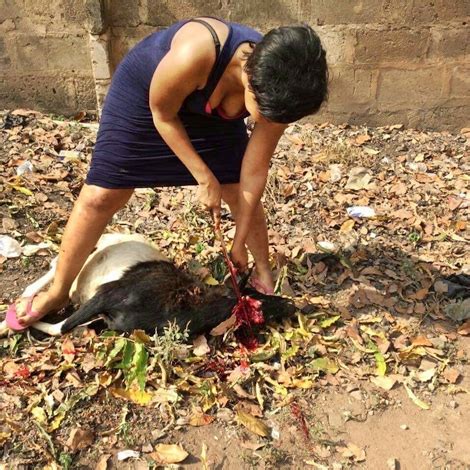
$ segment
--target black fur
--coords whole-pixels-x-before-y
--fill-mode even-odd
[[[102,285],[95,296],[87,302],[66,320],[61,329],[62,334],[101,315],[111,330],[127,332],[138,329],[152,333],[161,331],[170,322],[174,322],[182,329],[187,327],[191,336],[209,331],[230,316],[237,301],[235,293],[224,286],[209,287],[186,272],[165,261],[151,261],[140,263],[131,268],[118,280]],[[276,320],[292,314],[295,310],[295,306],[290,300],[277,296],[262,294],[252,289],[244,288],[243,294],[248,295],[262,302],[262,309],[266,320]]]

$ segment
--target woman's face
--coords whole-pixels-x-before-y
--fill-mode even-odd
[[[260,112],[256,100],[254,93],[252,92],[250,88],[247,74],[243,70],[242,75],[242,81],[244,88],[244,94],[245,106],[252,119],[256,122],[264,121],[265,119]]]

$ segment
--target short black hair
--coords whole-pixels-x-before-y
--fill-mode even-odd
[[[247,58],[244,69],[248,76],[249,86],[254,94],[261,114],[267,119],[274,122],[283,123],[293,122],[305,116],[316,113],[327,97],[328,87],[328,70],[325,51],[318,36],[312,28],[307,25],[285,26],[273,29],[266,34],[260,42],[256,44],[253,51]]]

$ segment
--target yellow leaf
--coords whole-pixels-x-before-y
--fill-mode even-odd
[[[306,379],[295,379],[292,381],[292,385],[297,388],[306,389],[310,389],[313,385],[313,381]]]
[[[355,224],[355,221],[353,220],[347,220],[341,225],[340,230],[341,233],[346,233],[350,232],[353,228]]]
[[[256,434],[263,437],[267,437],[270,433],[270,430],[268,426],[260,420],[256,418],[249,414],[242,411],[237,411],[237,418],[238,422],[247,428],[247,429]]]
[[[204,279],[204,283],[208,285],[215,286],[219,285],[219,283],[213,276],[209,275]]]
[[[9,183],[7,183],[8,185],[17,191],[18,191],[28,196],[32,196],[33,194],[34,193],[30,190],[26,188],[15,184]]]
[[[31,413],[36,420],[39,424],[46,424],[47,422],[47,416],[43,408],[39,407],[34,407],[31,411]]]
[[[404,384],[404,386],[408,395],[415,404],[421,408],[425,410],[427,410],[431,407],[428,404],[420,400],[406,384]]]
[[[158,444],[155,448],[155,452],[151,452],[150,456],[158,462],[162,464],[172,464],[181,462],[187,458],[189,454],[185,451],[181,445],[175,444]]]
[[[109,390],[113,396],[122,398],[131,401],[140,405],[147,405],[152,400],[152,395],[144,391],[134,389],[128,390],[121,388],[110,388]]]

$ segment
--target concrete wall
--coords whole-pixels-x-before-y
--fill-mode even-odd
[[[0,53],[1,77],[0,106],[27,105],[56,112],[62,112],[93,107],[93,73],[98,79],[100,97],[108,81],[107,70],[112,70],[128,49],[144,36],[181,18],[200,15],[211,15],[251,25],[263,31],[282,24],[306,22],[316,28],[326,45],[331,73],[330,101],[317,119],[377,125],[399,123],[415,127],[459,129],[470,124],[470,45],[469,38],[470,0],[170,0],[101,0],[74,0],[44,2],[40,0],[0,0]],[[50,90],[55,82],[55,93]]]

